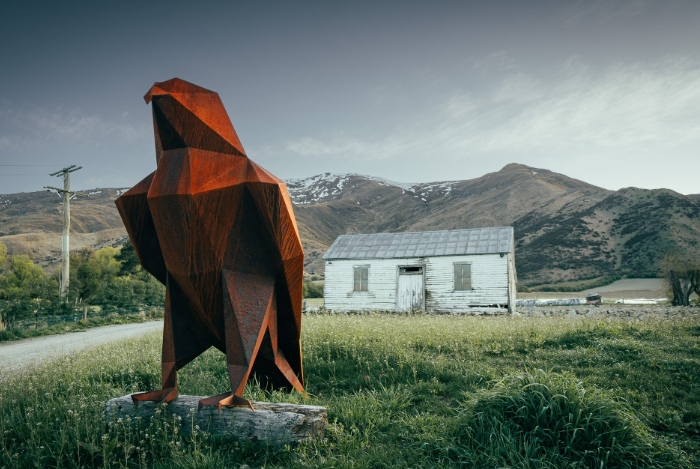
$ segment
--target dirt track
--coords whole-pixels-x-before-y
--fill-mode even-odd
[[[137,336],[156,331],[162,331],[163,325],[162,321],[150,321],[144,323],[108,326],[90,329],[83,332],[55,335],[4,343],[0,344],[0,377],[7,372],[18,371],[30,367],[38,361],[51,360],[74,352],[79,350],[104,344],[109,342]]]

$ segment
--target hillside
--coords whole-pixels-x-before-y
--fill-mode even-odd
[[[358,175],[339,175],[325,174],[302,180],[289,180],[288,185],[293,201],[297,204],[295,210],[303,237],[308,244],[308,269],[310,273],[321,272],[323,267],[320,257],[339,234],[390,231],[413,231],[511,225],[520,218],[534,211],[547,216],[574,211],[589,207],[605,198],[610,191],[546,170],[511,163],[499,171],[471,180],[416,184],[400,184],[385,180]]]
[[[618,274],[635,276],[655,274],[659,261],[667,251],[700,253],[700,200],[664,189],[650,190],[630,188],[613,192],[551,171],[511,163],[499,171],[472,180],[406,184],[355,174],[324,174],[304,179],[288,180],[288,184],[305,250],[307,275],[323,276],[322,255],[338,235],[348,233],[412,231],[514,225],[516,239],[516,262],[520,283],[530,285]],[[0,195],[0,242],[6,243],[12,252],[26,252],[50,270],[60,256],[61,205],[59,196],[46,192]],[[89,197],[72,201],[73,229],[72,248],[88,245],[98,247],[121,242],[126,235],[112,201],[123,189],[91,190]]]
[[[638,277],[653,276],[658,272],[658,263],[667,252],[686,253],[700,259],[700,203],[690,198],[666,189],[649,190],[633,188],[626,188],[613,193],[598,203],[569,212],[563,211],[553,216],[535,211],[515,221],[517,265],[522,279],[540,283],[549,283],[576,278],[587,278],[613,274]]]
[[[56,194],[48,191],[0,195],[0,242],[7,245],[10,253],[26,253],[37,263],[51,272],[57,267],[61,256],[62,208],[62,198]],[[126,233],[113,200],[126,189],[96,189],[84,192],[87,196],[71,200],[71,249],[79,249],[87,246],[98,248],[118,243],[124,240]]]

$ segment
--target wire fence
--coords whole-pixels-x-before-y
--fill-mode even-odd
[[[323,308],[324,304],[324,298],[304,298],[302,304],[302,311],[310,311],[317,310]]]
[[[40,315],[20,320],[17,320],[5,325],[7,330],[20,330],[37,329],[54,326],[54,325],[79,322],[84,319],[82,311],[77,313],[66,315]],[[126,310],[88,311],[87,316],[88,319],[113,317],[118,316],[126,316],[139,314],[151,316],[154,316],[154,310],[142,310],[124,309]]]
[[[38,329],[53,326],[59,324],[79,322],[84,319],[83,312],[75,312],[77,313],[66,315],[40,315],[28,318],[13,321],[4,325],[7,330],[17,330]],[[99,311],[88,311],[87,318],[106,318],[112,316],[123,316],[139,314],[155,317],[162,312],[162,308],[154,308],[138,309],[130,308],[130,309]],[[303,298],[302,311],[312,311],[322,309],[324,305],[324,298]],[[4,329],[2,324],[0,324],[0,330]]]

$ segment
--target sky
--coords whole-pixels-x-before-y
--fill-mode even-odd
[[[156,168],[150,106],[142,98],[154,82],[177,77],[218,92],[249,157],[282,179],[301,178],[323,173],[361,173],[404,183],[472,179],[514,162],[551,170],[609,189],[626,187],[667,188],[686,194],[700,192],[700,3],[696,0],[402,1],[102,2],[0,0],[0,193],[27,192],[62,183],[47,174],[73,164],[84,167],[71,175],[72,189],[132,186]]]

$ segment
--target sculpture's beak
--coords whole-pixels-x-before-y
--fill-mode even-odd
[[[150,89],[146,94],[144,97],[146,104],[149,104],[154,96],[170,94],[170,93],[165,91],[158,87],[159,86],[153,85]]]

